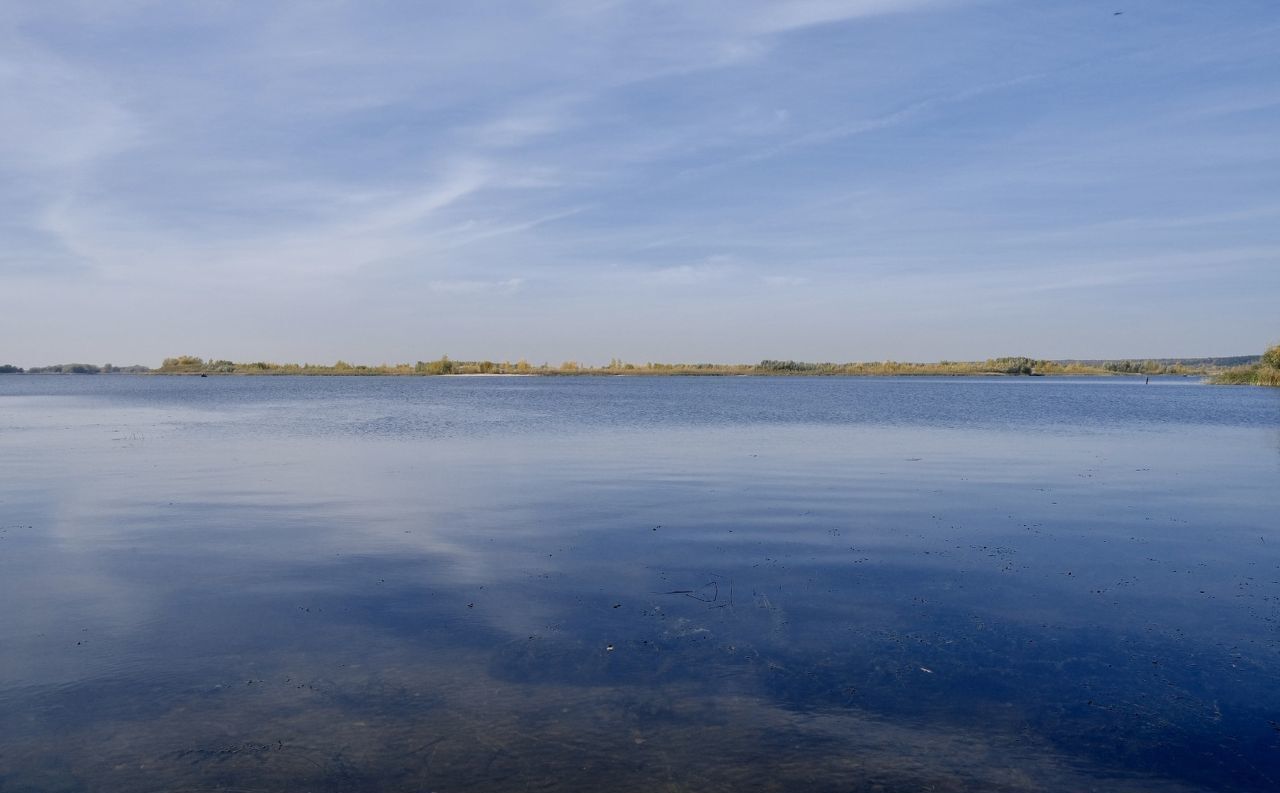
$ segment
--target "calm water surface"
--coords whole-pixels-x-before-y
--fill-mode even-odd
[[[924,790],[1276,791],[1280,780],[1280,391],[1137,379],[213,378],[0,376],[0,791]]]

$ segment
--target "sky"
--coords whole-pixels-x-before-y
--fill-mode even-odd
[[[126,0],[0,0],[0,363],[145,363],[183,354],[239,360],[398,362],[438,358],[549,361],[967,360],[1014,354],[1045,358],[1159,357],[1255,354],[1280,336],[1280,7],[1274,0],[1065,2],[928,0],[662,0],[185,2]]]

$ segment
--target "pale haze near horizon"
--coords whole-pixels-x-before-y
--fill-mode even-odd
[[[179,353],[240,360],[392,362],[434,358],[558,361],[940,360],[1023,354],[1048,358],[1249,355],[1280,339],[1280,6],[1273,2],[1026,3],[907,0],[646,3],[566,1],[542,3],[242,3],[62,2],[0,4],[0,363],[146,363]]]

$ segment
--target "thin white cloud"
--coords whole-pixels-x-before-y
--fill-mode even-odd
[[[445,294],[464,295],[487,294],[510,294],[520,290],[526,280],[522,278],[510,278],[496,281],[472,280],[434,280],[428,283],[428,288],[432,291]]]
[[[568,96],[528,103],[520,103],[506,110],[504,114],[463,131],[463,136],[482,146],[501,148],[518,147],[569,128],[573,123],[571,107],[574,101]]]
[[[810,277],[797,276],[775,275],[765,275],[761,279],[765,286],[772,288],[783,288],[803,286],[809,285],[812,281]]]
[[[753,32],[768,33],[784,32],[817,25],[846,21],[860,18],[912,11],[942,4],[943,0],[788,0],[784,2],[767,2],[759,4],[747,15],[747,28]]]
[[[342,223],[346,232],[351,234],[393,231],[422,222],[437,212],[480,190],[490,182],[484,165],[471,163],[460,168],[455,172],[419,190],[380,203],[364,213]]]
[[[716,255],[694,264],[684,264],[656,269],[644,275],[644,279],[652,283],[675,286],[688,286],[703,285],[723,280],[736,273],[741,269],[741,265],[728,256]]]
[[[746,164],[777,158],[795,150],[825,145],[836,141],[913,123],[930,117],[942,108],[961,104],[988,94],[1027,84],[1043,78],[1042,74],[1029,74],[968,88],[948,95],[931,97],[881,115],[823,129],[811,131],[767,146],[726,161],[718,162],[682,172],[681,177],[696,176]]]
[[[38,178],[56,172],[63,173],[136,146],[143,140],[143,125],[137,117],[111,98],[112,92],[108,83],[34,47],[18,45],[0,49],[0,125],[0,167],[17,171],[34,172]]]

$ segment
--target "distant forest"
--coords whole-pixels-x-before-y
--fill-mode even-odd
[[[103,374],[126,373],[132,374],[147,373],[154,371],[148,367],[139,365],[119,367],[109,364],[98,365],[78,363],[66,363],[25,369],[8,364],[0,365],[0,374]]]
[[[849,376],[1098,375],[1121,374],[1152,375],[1211,375],[1223,382],[1241,382],[1268,369],[1267,356],[1280,355],[1274,347],[1264,355],[1181,359],[1049,360],[1018,356],[966,362],[945,360],[933,363],[889,361],[843,363],[764,360],[756,364],[680,363],[629,363],[616,358],[601,367],[572,362],[533,364],[527,361],[462,361],[443,356],[438,359],[408,363],[368,365],[338,361],[332,364],[245,362],[185,356],[166,358],[159,368],[72,363],[28,368],[26,374],[276,375],[336,375],[417,376],[440,375],[533,375],[556,376],[605,375],[700,375]],[[23,368],[2,364],[0,374],[23,374]]]

